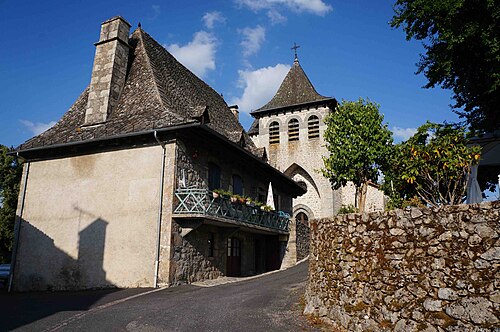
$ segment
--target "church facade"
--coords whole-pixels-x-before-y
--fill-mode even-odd
[[[303,188],[307,190],[305,194],[293,200],[293,215],[295,219],[304,221],[314,218],[328,217],[336,214],[342,206],[356,206],[356,188],[351,183],[337,190],[333,190],[329,181],[321,174],[320,169],[324,167],[322,157],[328,154],[323,136],[326,129],[325,119],[335,108],[338,101],[334,98],[322,96],[316,90],[305,73],[296,56],[294,62],[274,97],[265,105],[250,113],[255,119],[249,131],[250,136],[257,147],[266,149],[270,164],[299,183]],[[368,187],[366,207],[367,211],[378,211],[384,209],[384,196],[374,183]]]

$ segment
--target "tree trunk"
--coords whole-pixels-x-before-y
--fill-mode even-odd
[[[363,213],[365,210],[366,199],[367,193],[368,182],[364,182],[363,183],[359,189],[358,191],[359,193],[359,198],[358,203],[359,213]]]

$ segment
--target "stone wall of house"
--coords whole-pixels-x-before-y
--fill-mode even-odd
[[[479,204],[451,206],[433,209],[417,209],[377,212],[362,215],[352,214],[311,221],[311,248],[306,313],[318,315],[349,331],[490,331],[500,329],[500,239],[500,201]]]
[[[226,248],[225,239],[220,231],[217,227],[206,225],[202,225],[192,231],[184,237],[181,236],[181,226],[176,221],[172,221],[172,257],[170,265],[170,272],[171,274],[169,286],[174,286],[203,280],[212,279],[222,276],[225,272],[225,262]],[[209,240],[212,233],[214,237],[214,248],[212,257],[209,253]]]
[[[177,187],[189,187],[208,188],[208,165],[210,162],[219,166],[221,170],[221,189],[232,192],[233,184],[233,174],[242,177],[244,190],[243,194],[254,199],[259,199],[265,203],[269,184],[269,180],[263,178],[255,173],[255,169],[241,161],[240,159],[236,159],[224,151],[216,150],[212,147],[201,141],[185,142],[177,141],[177,180],[176,178]],[[275,193],[275,205],[277,210],[281,210],[291,214],[292,210],[292,198],[279,187],[272,186]]]

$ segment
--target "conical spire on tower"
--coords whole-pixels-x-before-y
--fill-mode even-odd
[[[264,106],[252,112],[253,113],[259,113],[265,111],[298,105],[323,101],[331,100],[332,98],[320,95],[316,90],[302,68],[299,62],[296,50],[300,47],[294,43],[292,50],[294,50],[295,56],[294,63],[281,84],[277,92],[271,100]]]

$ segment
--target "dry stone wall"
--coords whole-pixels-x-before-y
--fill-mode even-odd
[[[306,293],[306,313],[318,315],[349,331],[500,331],[500,239],[500,201],[479,204],[451,206],[433,209],[426,208],[364,214],[352,214],[311,221],[311,249],[308,286]]]

